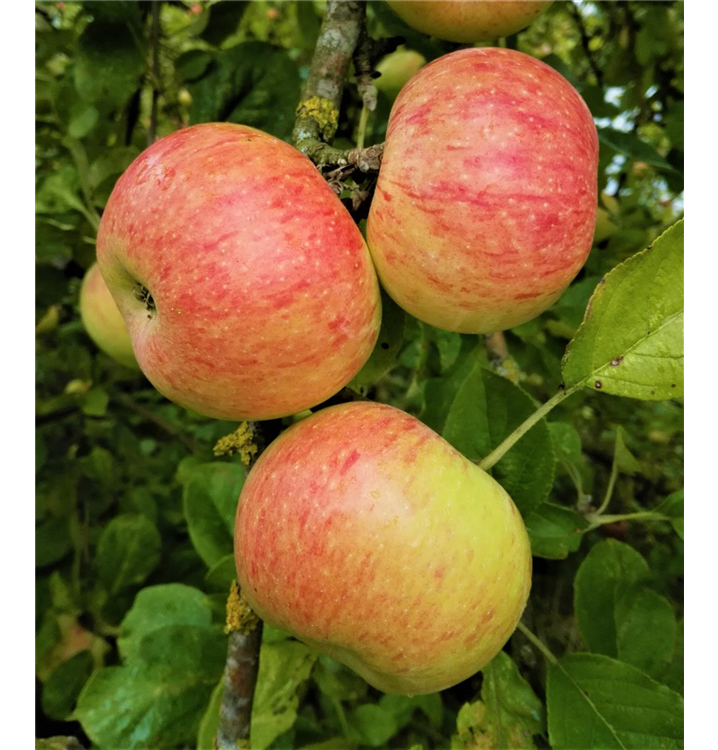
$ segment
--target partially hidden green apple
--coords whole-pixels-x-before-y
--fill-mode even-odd
[[[324,409],[292,426],[271,444],[252,469],[241,492],[235,527],[235,558],[243,595],[261,618],[351,667],[372,685],[385,692],[414,695],[446,689],[478,671],[500,650],[516,626],[529,596],[532,563],[529,540],[519,511],[499,484],[420,421],[394,407],[362,401]]]
[[[127,324],[140,367],[156,388],[172,401],[206,416],[228,420],[265,419],[287,416],[322,402],[346,385],[369,357],[378,335],[381,314],[378,281],[366,246],[357,225],[311,161],[287,143],[250,127],[226,123],[209,123],[181,129],[154,143],[135,160],[117,182],[104,211],[97,239],[98,260],[104,277]]]
[[[512,34],[526,27],[551,4],[550,0],[387,0],[392,9],[412,28],[428,35],[453,42],[468,43],[487,41]]]
[[[127,327],[108,288],[103,279],[98,265],[94,263],[84,276],[80,290],[79,304],[82,322],[89,336],[100,349],[121,364],[138,370],[138,365],[133,353],[131,341]]]
[[[385,93],[391,98],[395,98],[404,85],[411,79],[426,62],[424,56],[412,49],[399,49],[383,57],[376,66],[376,71],[382,75],[374,81],[376,88]]]

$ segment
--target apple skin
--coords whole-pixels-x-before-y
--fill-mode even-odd
[[[485,333],[503,330],[531,320],[555,302],[582,267],[591,249],[597,206],[598,139],[591,113],[577,91],[559,74],[539,60],[508,49],[476,48],[454,52],[427,65],[406,85],[395,102],[390,116],[382,165],[368,218],[367,239],[382,284],[391,297],[412,315],[439,328],[468,333]]]
[[[340,390],[359,370],[371,352],[378,335],[381,313],[378,283],[366,245],[356,224],[313,164],[290,145],[253,128],[227,123],[210,123],[182,129],[156,142],[136,159],[118,181],[107,204],[98,233],[98,258],[102,273],[129,328],[137,361],[148,379],[166,398],[206,416],[229,420],[268,419],[286,416],[316,405]],[[153,310],[138,298],[143,287],[151,294]]]
[[[235,559],[243,595],[261,618],[354,669],[370,684],[383,692],[414,695],[446,689],[478,671],[498,652],[515,629],[530,591],[532,561],[528,537],[521,516],[503,487],[417,419],[393,407],[366,401],[327,408],[290,427],[268,447],[251,471],[240,495],[235,530]]]
[[[134,355],[128,329],[118,308],[101,274],[99,267],[95,262],[84,276],[80,290],[79,303],[82,322],[89,336],[98,347],[116,361],[130,368],[140,369]]]
[[[526,27],[552,3],[550,1],[530,0],[387,0],[391,8],[412,28],[428,35],[453,42],[468,43],[487,41],[512,34]]]
[[[424,56],[412,49],[400,49],[382,58],[375,68],[382,75],[374,81],[376,88],[392,98],[396,97],[401,89],[418,71],[426,62]]]

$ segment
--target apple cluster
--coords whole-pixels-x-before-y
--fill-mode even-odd
[[[366,239],[312,162],[285,142],[247,126],[215,122],[182,129],[156,142],[134,161],[117,183],[103,215],[97,242],[98,264],[83,285],[82,312],[91,336],[111,355],[137,365],[162,394],[186,408],[222,420],[262,420],[289,416],[323,403],[355,377],[376,344],[381,321],[380,284],[405,311],[433,326],[466,333],[497,332],[535,318],[558,298],[583,265],[591,246],[596,212],[597,134],[591,114],[576,90],[556,71],[530,56],[504,48],[481,47],[453,52],[419,69],[397,95],[389,120],[384,156],[368,218]],[[362,401],[323,409],[289,428],[263,453],[247,478],[238,506],[235,547],[238,576],[245,598],[261,617],[352,667],[374,686],[387,692],[417,694],[444,689],[473,674],[493,657],[513,632],[527,600],[531,578],[531,549],[520,514],[502,486],[418,420],[390,406]],[[460,42],[508,34],[527,24],[546,2],[397,2],[390,3],[415,28]],[[120,312],[95,313],[108,288]]]

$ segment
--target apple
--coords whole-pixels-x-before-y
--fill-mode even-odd
[[[95,262],[84,276],[80,290],[79,304],[82,322],[92,341],[104,352],[118,362],[131,368],[138,369],[138,365],[133,353],[132,345],[127,327],[119,310],[101,274],[99,267]]]
[[[374,81],[377,89],[394,99],[401,89],[418,71],[427,61],[419,52],[408,49],[399,49],[381,59],[375,70],[382,75]]]
[[[531,549],[523,521],[511,499],[498,483],[420,421],[396,408],[376,403],[356,402],[324,409],[289,428],[270,445],[252,469],[240,494],[235,529],[235,559],[243,595],[261,618],[354,669],[371,685],[387,693],[416,695],[446,689],[480,670],[501,648],[515,628],[526,603],[531,583]]]
[[[591,247],[597,208],[598,138],[590,111],[576,90],[555,70],[528,55],[507,49],[475,48],[453,52],[427,65],[412,78],[395,101],[390,116],[381,170],[368,218],[367,239],[382,284],[393,299],[415,317],[440,328],[467,333],[486,333],[511,328],[534,318],[556,301],[584,264]]]
[[[470,43],[491,40],[512,34],[526,27],[544,10],[550,5],[552,1],[528,0],[388,0],[389,5],[412,28],[428,35],[453,42]]]
[[[378,336],[381,313],[378,281],[359,228],[311,161],[283,141],[250,127],[225,123],[209,123],[182,129],[154,143],[132,163],[114,187],[102,218],[97,240],[98,258],[102,273],[128,326],[138,364],[155,387],[170,400],[209,417],[232,420],[265,419],[287,416],[324,401],[348,383],[367,359]]]

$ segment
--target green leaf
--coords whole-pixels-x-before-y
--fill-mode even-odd
[[[320,29],[320,20],[314,3],[309,3],[299,2],[297,5],[297,23],[299,31],[299,35],[302,48],[306,50],[314,50]]]
[[[626,445],[624,437],[625,430],[619,425],[616,430],[616,436],[614,454],[614,461],[619,471],[626,474],[633,475],[641,471],[639,463],[630,451]]]
[[[645,582],[649,576],[649,568],[643,557],[629,545],[613,540],[604,540],[595,545],[582,563],[576,575],[574,586],[574,606],[579,630],[583,640],[590,651],[614,657],[618,656],[616,610],[622,599],[634,590],[635,585]]]
[[[146,635],[170,626],[184,625],[208,629],[212,627],[212,607],[206,596],[200,590],[178,583],[173,583],[144,588],[137,595],[132,606],[121,623],[121,631],[117,643],[119,652],[123,659],[131,660],[138,651],[141,641]]]
[[[292,727],[296,719],[299,703],[298,690],[308,678],[317,657],[316,653],[303,644],[296,641],[284,641],[277,643],[263,643],[261,647],[258,680],[252,710],[251,728],[252,750],[264,750],[280,735]]]
[[[524,750],[534,748],[533,736],[544,731],[545,723],[544,708],[527,681],[522,677],[510,656],[501,650],[483,670],[483,680],[480,701],[464,704],[460,710],[457,719],[457,735],[452,738],[451,749],[483,747],[510,750]]]
[[[472,371],[477,361],[477,351],[478,343],[475,338],[473,342],[467,337],[462,339],[461,349],[452,368],[441,377],[426,379],[424,386],[424,405],[421,415],[422,421],[438,433],[443,432],[448,414],[459,390]]]
[[[139,23],[141,19],[140,10],[140,6],[132,0],[114,0],[110,3],[105,0],[83,0],[83,8],[90,13],[99,21],[110,22],[122,22]]]
[[[665,671],[673,656],[677,628],[675,615],[669,601],[651,589],[641,588],[624,597],[617,602],[615,612],[618,658],[637,667],[650,676],[656,679]],[[646,637],[647,632],[651,634],[650,638]]]
[[[351,728],[357,733],[361,745],[372,747],[382,747],[393,736],[399,731],[399,726],[392,712],[379,705],[367,703],[359,706],[351,713],[349,720]]]
[[[684,622],[681,618],[677,625],[676,636],[674,647],[674,653],[671,661],[661,675],[659,681],[665,684],[669,687],[682,695],[684,691]]]
[[[549,670],[547,682],[547,704],[549,739],[553,750],[587,750],[602,749],[647,750],[651,748],[669,750],[683,748],[683,701],[680,695],[653,680],[634,667],[601,655],[589,654],[571,654],[561,659],[560,666],[552,665]]]
[[[93,671],[94,665],[93,657],[89,651],[85,650],[76,654],[66,661],[62,662],[51,674],[43,686],[42,695],[42,710],[49,717],[61,721],[67,719],[74,709],[77,698],[82,688],[89,678]]]
[[[322,693],[332,699],[339,701],[358,701],[366,695],[368,688],[367,683],[352,670],[326,655],[320,654],[313,672],[312,677]]]
[[[382,289],[381,293],[382,309],[382,320],[378,340],[369,358],[351,382],[349,387],[360,387],[374,384],[397,364],[397,359],[404,337],[405,313]]]
[[[583,323],[568,346],[562,365],[564,381],[567,387],[584,386],[612,394],[648,400],[659,400],[680,397],[683,392],[683,225],[682,219],[657,239],[652,246],[630,258],[612,270],[599,285],[590,300]]]
[[[437,728],[441,727],[443,716],[443,705],[440,693],[431,693],[417,696],[395,695],[383,695],[379,701],[379,706],[388,711],[393,715],[399,728],[403,729],[411,723],[416,711],[422,713],[433,727]]]
[[[643,162],[664,170],[675,172],[674,167],[649,144],[641,140],[635,134],[621,131],[608,127],[598,127],[598,136],[600,143],[633,160]]]
[[[478,459],[487,455],[537,409],[532,398],[517,386],[476,363],[460,387],[450,407],[442,435],[445,439],[470,459]],[[546,499],[553,483],[554,469],[554,456],[549,429],[545,421],[541,421],[518,441],[499,461],[493,469],[493,475],[508,493],[525,517]]]
[[[205,583],[208,591],[222,593],[226,594],[229,590],[232,583],[237,577],[236,565],[234,555],[230,554],[221,558],[213,565],[209,569],[205,577]]]
[[[684,539],[684,490],[682,489],[670,495],[655,508],[655,512],[663,514],[671,519],[671,523],[674,529],[681,539]]]
[[[96,189],[109,177],[121,175],[134,159],[139,155],[139,150],[135,147],[130,146],[126,147],[117,147],[102,153],[90,165],[88,175],[88,183],[92,189]]]
[[[92,105],[88,105],[82,102],[75,102],[71,108],[70,113],[70,119],[68,129],[68,134],[73,138],[77,139],[84,138],[94,127],[98,121],[99,117],[99,111]]]
[[[84,750],[83,747],[75,737],[64,737],[58,736],[45,739],[35,739],[35,750]]]
[[[94,105],[104,112],[122,107],[139,87],[141,77],[145,68],[143,53],[137,46],[136,37],[125,24],[109,23],[97,20],[88,25],[78,40],[74,70],[74,81],[76,90],[83,100]]]
[[[211,694],[222,672],[226,653],[226,642],[219,626],[212,630],[202,627],[175,625],[148,633],[141,641],[137,652],[128,666],[104,668],[94,673],[80,695],[74,717],[81,722],[84,730],[93,742],[102,747],[132,750],[149,747],[173,749],[195,740],[199,724]]]
[[[36,195],[35,212],[41,214],[56,214],[74,210],[82,212],[86,210],[79,197],[79,178],[75,169],[69,165],[65,165],[45,179],[37,190]]]
[[[581,438],[577,430],[570,424],[563,422],[552,422],[548,424],[551,434],[552,441],[556,454],[557,460],[563,461],[571,464],[575,464],[581,461],[582,453],[582,447]]]
[[[35,636],[35,650],[36,672],[44,657],[57,645],[61,638],[61,634],[56,615],[52,609],[47,609],[37,630]]]
[[[96,562],[100,579],[108,592],[113,594],[125,589],[141,584],[159,564],[162,544],[161,537],[155,525],[143,515],[123,514],[112,519],[103,531],[98,542]]]
[[[300,83],[297,67],[285,51],[260,41],[250,41],[216,53],[201,77],[187,84],[193,98],[189,113],[191,123],[226,121],[244,124],[259,129],[286,140],[290,139],[293,126],[295,104],[299,97]],[[193,68],[189,71],[195,76],[197,70]]]
[[[88,416],[99,417],[104,416],[107,411],[107,407],[109,403],[109,395],[103,388],[93,388],[83,395],[81,409],[83,414]]]
[[[553,503],[545,502],[526,517],[525,522],[531,543],[532,552],[534,556],[550,559],[565,559],[570,553],[578,550],[585,531],[589,525],[585,518],[574,510]]]
[[[462,336],[457,333],[436,328],[424,323],[424,329],[426,337],[426,341],[432,343],[435,347],[438,353],[439,361],[439,369],[442,374],[448,372],[455,363],[460,353],[462,346]]]
[[[213,54],[207,51],[196,49],[192,49],[180,56],[176,62],[175,68],[179,76],[186,82],[195,80],[201,77],[213,60]]]
[[[219,723],[219,713],[222,699],[224,680],[224,674],[211,694],[208,706],[200,722],[197,737],[197,746],[196,750],[215,750],[215,740]]]
[[[71,549],[71,542],[67,519],[50,518],[35,528],[35,567],[42,567],[57,562],[67,555]]]
[[[208,6],[209,18],[208,22],[200,37],[213,45],[218,46],[228,37],[235,33],[243,16],[249,5],[248,1],[230,0],[224,0]]]
[[[215,462],[197,466],[186,474],[183,495],[183,506],[191,540],[199,555],[209,567],[233,552],[234,525],[237,505],[246,474],[244,467],[237,463]]]

